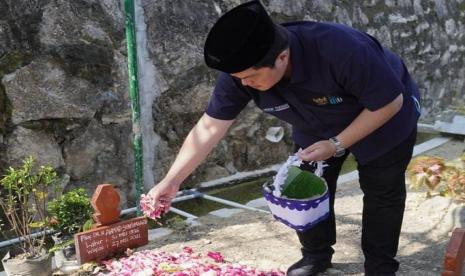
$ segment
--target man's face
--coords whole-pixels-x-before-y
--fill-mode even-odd
[[[288,66],[289,56],[289,51],[285,50],[276,58],[275,66],[271,68],[269,67],[254,68],[252,67],[240,72],[231,74],[234,77],[239,78],[244,86],[248,86],[255,89],[260,91],[264,91],[268,90],[281,80],[286,72]]]

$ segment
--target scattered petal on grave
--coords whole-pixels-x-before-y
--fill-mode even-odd
[[[201,254],[194,254],[192,248],[188,247],[184,247],[182,253],[170,253],[154,250],[147,250],[133,253],[129,256],[115,260],[102,261],[102,263],[105,267],[105,272],[98,273],[100,275],[115,276],[125,275],[123,276],[138,275],[143,276],[156,275],[162,276],[166,275],[181,276],[215,276],[226,275],[249,276],[283,276],[286,274],[278,269],[267,271],[263,271],[243,265],[225,262],[221,252],[208,252],[207,256],[208,258],[204,258]],[[215,259],[213,264],[210,258]]]

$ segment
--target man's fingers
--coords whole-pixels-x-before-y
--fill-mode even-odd
[[[299,158],[300,158],[305,161],[314,161],[314,159],[316,156],[316,151],[314,150],[305,149],[299,153]]]
[[[168,213],[171,207],[171,201],[169,204],[165,205],[164,212],[165,214]]]
[[[160,200],[160,202],[163,206],[163,209],[164,213],[168,213],[170,208],[171,208],[171,206],[172,200],[167,198],[166,198],[162,200]]]

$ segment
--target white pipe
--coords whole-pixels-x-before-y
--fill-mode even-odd
[[[1,248],[18,243],[25,239],[22,237],[18,238],[14,238],[9,240],[7,240],[0,242],[0,248]],[[41,230],[40,232],[37,232],[30,235],[31,238],[35,238],[43,234]],[[52,234],[56,232],[55,230],[46,230],[45,233],[47,235]]]
[[[208,195],[196,191],[192,191],[195,193],[193,194],[198,196],[197,197],[205,198],[205,199],[213,201],[227,205],[238,208],[254,211],[266,213],[270,213],[270,212],[265,210],[256,208],[241,204],[231,201],[216,197]]]
[[[198,217],[189,213],[173,207],[171,206],[169,211],[177,214],[188,218],[189,219],[197,219]]]

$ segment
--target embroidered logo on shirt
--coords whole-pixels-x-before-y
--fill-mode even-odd
[[[319,98],[314,98],[312,99],[314,103],[316,103],[318,105],[325,105],[329,102],[328,101],[326,97],[323,97]]]
[[[263,111],[268,112],[275,112],[284,110],[289,108],[289,104],[286,103],[286,104],[281,105],[273,107],[267,108],[263,108]]]
[[[322,97],[312,98],[312,100],[315,104],[319,105],[323,105],[332,104],[332,105],[342,103],[343,101],[342,97],[334,96],[325,96],[327,97]]]

